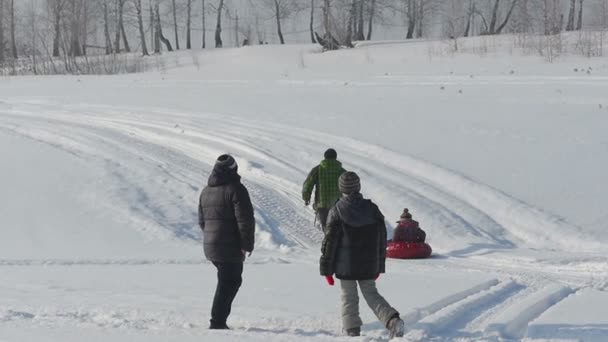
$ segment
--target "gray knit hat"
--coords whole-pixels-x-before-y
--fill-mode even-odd
[[[227,154],[223,154],[217,158],[215,165],[220,167],[226,170],[236,170],[238,166],[236,161],[231,155]]]
[[[354,172],[349,171],[342,174],[339,178],[339,189],[341,193],[346,194],[359,193],[361,188],[359,176]]]

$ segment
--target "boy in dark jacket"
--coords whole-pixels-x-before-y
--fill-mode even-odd
[[[386,246],[386,229],[383,215],[375,204],[360,194],[360,180],[355,172],[346,172],[339,177],[339,188],[343,196],[329,212],[326,235],[322,245],[322,255],[320,259],[320,274],[325,276],[330,286],[334,284],[333,275],[340,279],[342,294],[342,317],[344,331],[350,336],[359,336],[362,323],[359,313],[357,283],[360,288],[364,298],[377,317],[389,331],[390,338],[403,336],[404,330],[404,322],[400,319],[399,314],[378,292],[375,281],[385,270]]]
[[[204,235],[204,251],[206,258],[212,262],[217,269],[218,282],[215,293],[211,315],[210,329],[228,329],[226,322],[231,310],[232,303],[242,283],[243,263],[247,252],[250,256],[254,246],[255,224],[253,207],[247,190],[241,182],[238,173],[238,165],[232,156],[225,154],[218,157],[208,181],[208,185],[204,188],[200,196],[198,211],[199,223]]]

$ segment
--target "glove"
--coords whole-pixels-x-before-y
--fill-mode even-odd
[[[305,206],[308,206],[310,203],[310,201],[308,200],[306,201],[305,202]]]
[[[333,276],[329,275],[327,276],[325,276],[327,282],[330,286],[334,286],[334,281]]]
[[[374,278],[374,280],[377,280],[379,278],[380,274],[379,272]]]

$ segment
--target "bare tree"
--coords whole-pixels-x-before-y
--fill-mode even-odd
[[[285,42],[282,30],[281,21],[288,18],[298,9],[296,1],[290,0],[264,0],[263,3],[264,7],[271,12],[274,18],[276,23],[277,33],[279,40],[281,44],[285,44]]]
[[[53,29],[54,33],[53,40],[53,48],[52,53],[53,57],[59,57],[60,55],[61,30],[61,26],[63,10],[64,9],[65,1],[63,0],[49,0],[50,7],[52,12],[53,22]]]
[[[510,0],[510,5],[509,3],[508,11],[504,19],[501,24],[498,24],[498,14],[500,6],[500,0],[495,0],[494,4],[489,28],[488,27],[487,31],[484,33],[493,35],[496,34],[500,34],[504,28],[508,23],[512,15],[518,0]]]
[[[81,43],[81,33],[80,18],[81,10],[80,6],[83,4],[79,1],[75,0],[70,0],[70,43],[69,56],[81,56],[83,55]]]
[[[107,0],[103,0],[104,21],[104,27],[105,47],[105,51],[107,55],[112,54],[113,50],[112,49],[112,43],[110,35],[109,24],[109,12]]]
[[[573,31],[575,27],[575,22],[576,4],[576,0],[570,0],[570,6],[567,24],[566,27],[566,31]]]
[[[4,0],[0,0],[0,63],[4,62],[5,58],[4,35]]]
[[[137,14],[138,23],[140,38],[141,43],[142,53],[145,57],[149,55],[148,50],[146,44],[146,40],[143,21],[143,15],[142,0],[134,0],[135,7]]]
[[[277,33],[281,44],[285,44],[284,38],[282,32],[281,25],[282,13],[281,4],[282,0],[274,0],[275,10],[275,16],[277,27]]]
[[[192,0],[187,0],[187,22],[186,43],[186,47],[187,49],[191,49],[191,27],[192,7]]]
[[[417,1],[413,0],[408,0],[407,5],[407,17],[408,21],[406,39],[412,39],[414,36],[415,29],[416,25],[417,13],[418,15],[417,6]]]
[[[201,0],[202,9],[201,13],[202,19],[202,47],[203,49],[206,48],[206,15],[205,4],[205,0]]]
[[[578,0],[580,1],[579,4],[578,21],[575,29],[580,31],[582,29],[583,17],[583,4],[584,0]]]
[[[160,7],[159,0],[156,0],[155,7],[155,42],[156,40],[155,47],[155,53],[160,53],[160,42],[162,42],[166,47],[168,51],[173,51],[172,45],[168,39],[163,35],[162,31],[162,27],[160,13]]]
[[[116,0],[115,4],[116,12],[116,28],[115,41],[115,45],[114,49],[116,53],[120,53],[120,46],[121,36],[125,47],[125,52],[130,52],[130,45],[129,47],[127,36],[124,25],[124,5],[127,0]]]
[[[11,47],[12,57],[15,59],[19,58],[18,57],[16,44],[15,33],[15,9],[14,0],[10,0],[11,5],[10,6],[10,13],[11,25],[10,29],[11,41]]]
[[[358,0],[357,19],[357,28],[356,32],[355,39],[360,41],[365,40],[364,29],[364,0]]]
[[[476,4],[474,0],[469,0],[469,4],[468,8],[466,26],[463,35],[465,37],[469,37],[471,30],[472,22],[476,12]]]
[[[120,0],[121,3],[120,8],[120,16],[119,25],[121,34],[125,48],[125,52],[129,53],[131,50],[128,41],[124,23],[124,5],[126,1],[127,0]]]
[[[175,39],[176,49],[178,50],[180,49],[179,44],[178,24],[177,21],[177,15],[176,0],[172,0],[172,10],[174,26]]]
[[[221,24],[221,18],[224,4],[224,0],[219,0],[219,5],[217,9],[217,17],[215,35],[215,46],[216,48],[220,48],[224,45],[223,44],[221,37],[221,33],[222,29]]]
[[[371,41],[373,26],[373,21],[375,13],[376,7],[376,0],[371,0],[370,10],[369,11],[368,26],[368,30],[366,39]]]
[[[418,10],[417,27],[416,36],[419,38],[423,37],[423,33],[425,14],[425,8],[426,8],[425,4],[425,0],[420,0],[419,4],[418,5]]]
[[[310,13],[310,18],[309,27],[311,39],[312,44],[317,43],[317,42],[314,35],[314,22],[315,4],[315,0],[311,0],[311,3],[310,8],[311,8]]]
[[[149,2],[149,23],[148,28],[150,32],[150,49],[156,53],[156,35],[155,16],[153,0],[148,0]]]

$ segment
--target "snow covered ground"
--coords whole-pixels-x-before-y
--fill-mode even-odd
[[[158,59],[161,72],[120,76],[21,77],[0,79],[0,223],[0,341],[195,341],[304,341],[347,340],[340,332],[338,288],[327,287],[317,270],[321,234],[313,228],[313,213],[300,200],[301,182],[329,146],[337,149],[341,162],[362,176],[363,192],[381,206],[390,226],[404,207],[410,208],[425,230],[437,256],[423,261],[388,261],[387,273],[378,280],[381,291],[404,317],[408,331],[405,340],[569,340],[600,341],[608,339],[606,307],[608,284],[607,229],[608,173],[608,64],[605,59],[564,58],[551,64],[503,47],[489,53],[445,54],[442,42],[384,43],[322,54],[314,46],[258,47],[169,54]],[[196,219],[197,198],[215,158],[226,151],[235,155],[255,206],[258,226],[256,250],[246,265],[244,286],[234,306],[230,332],[210,332],[206,328],[215,281],[214,267],[204,261]],[[364,307],[363,341],[382,340],[388,336]],[[462,41],[462,49],[473,51],[480,40]]]

